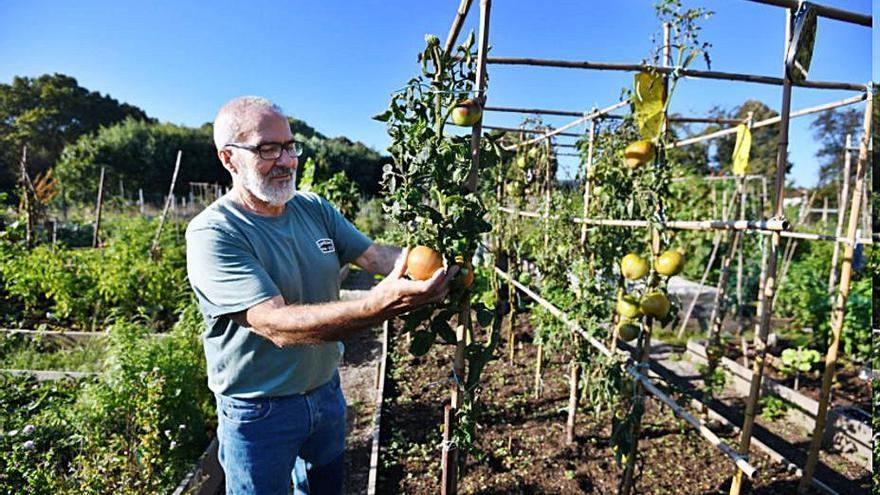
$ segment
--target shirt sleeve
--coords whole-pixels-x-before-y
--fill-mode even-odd
[[[233,235],[220,229],[205,228],[187,232],[187,269],[189,279],[205,315],[215,319],[228,314],[239,312],[279,295],[280,291],[268,274],[244,242]]]
[[[321,197],[321,204],[325,212],[325,217],[329,222],[328,227],[334,238],[333,239],[338,255],[341,264],[344,265],[352,262],[365,252],[373,242],[365,235],[361,232],[340,212],[331,203],[325,199]]]

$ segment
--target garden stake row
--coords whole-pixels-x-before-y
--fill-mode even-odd
[[[641,72],[647,70],[668,75],[741,81],[783,86],[783,107],[780,117],[755,123],[754,127],[780,123],[780,132],[773,214],[769,220],[755,221],[734,220],[730,221],[682,222],[666,222],[664,229],[755,231],[760,234],[770,236],[769,249],[765,249],[766,263],[762,263],[761,296],[759,303],[759,317],[755,338],[756,356],[751,390],[740,442],[740,456],[743,460],[748,454],[754,419],[754,409],[760,390],[760,383],[766,356],[765,340],[772,308],[771,303],[775,290],[777,265],[781,238],[841,241],[841,237],[787,231],[790,227],[783,217],[782,205],[787,147],[788,127],[790,118],[858,102],[865,97],[863,84],[806,81],[801,79],[793,81],[787,71],[783,78],[686,69],[681,67],[659,67],[646,64],[613,64],[530,59],[488,58],[488,63]],[[791,113],[791,86],[859,91],[860,95],[843,101]],[[585,225],[596,225],[653,228],[652,222],[642,220],[609,220],[584,218],[572,220]],[[862,16],[820,6],[817,10],[822,15],[863,24]],[[672,143],[666,147],[671,148],[699,142],[735,132],[731,129]],[[742,474],[751,475],[741,467],[735,472],[731,490],[731,494],[738,494],[742,484]],[[503,211],[519,216],[549,219],[546,214],[534,213],[508,208],[498,207]],[[850,250],[857,241],[853,235],[844,240]],[[762,204],[767,204],[766,181],[762,180],[763,189]],[[779,6],[783,0],[761,0],[761,2]],[[658,251],[657,236],[653,236],[652,251]],[[577,123],[571,123],[568,127],[556,129],[555,133],[560,134]],[[594,346],[594,339],[584,332],[582,336]],[[511,284],[522,290],[521,284],[508,277]],[[643,334],[642,348],[651,343]],[[545,139],[550,135],[544,134],[533,142]],[[529,142],[520,142],[521,147]]]
[[[501,107],[486,106],[483,111],[492,111],[512,113],[522,113],[540,115],[550,115],[563,116],[584,117],[583,112],[542,109],[533,109]],[[710,117],[696,117],[670,116],[668,121],[672,123],[694,123],[717,124],[725,124],[736,125],[742,123],[743,119],[737,119]],[[601,117],[605,119],[620,120],[625,119],[627,116],[616,114],[607,114]],[[518,131],[518,129],[514,129],[499,127],[485,127],[490,129]],[[580,134],[566,133],[562,133],[558,135],[574,137],[580,137]]]
[[[842,234],[845,217],[843,209],[848,201],[851,164],[851,154],[850,150],[852,142],[852,134],[847,134],[845,140],[845,157],[843,175],[841,181],[841,189],[838,197],[837,216],[837,220],[835,232],[835,236],[840,237]],[[836,242],[833,248],[832,258],[829,276],[828,293],[830,296],[834,293],[837,283],[837,271],[840,248],[840,244]]]
[[[788,220],[771,218],[766,220],[715,220],[685,221],[669,220],[664,225],[665,229],[674,230],[711,231],[715,230],[750,231],[767,236],[777,234],[781,237],[819,241],[837,242],[846,244],[850,242],[849,238],[829,235],[790,231],[791,226]],[[566,219],[571,222],[591,225],[648,228],[651,223],[645,220],[631,220],[584,218],[570,216]],[[513,209],[513,208],[501,206],[499,210],[507,213],[525,217],[543,218],[543,213]],[[869,237],[856,238],[855,244],[873,245],[873,239]],[[551,215],[550,219],[559,219],[558,215]]]
[[[719,437],[696,418],[683,409],[680,405],[661,390],[641,371],[632,366],[628,366],[625,372],[644,385],[645,389],[698,431],[702,437],[719,450],[743,471],[750,478],[757,474],[757,469],[749,463],[747,457],[741,455],[722,441]],[[495,271],[513,286],[534,300],[565,324],[570,331],[578,335],[604,356],[609,357],[616,355],[631,357],[627,352],[618,348],[610,349],[591,335],[562,311],[537,293],[514,278],[496,267]]]
[[[865,106],[864,121],[856,173],[855,184],[851,205],[847,235],[851,242],[846,245],[844,251],[840,284],[831,319],[832,327],[832,339],[827,352],[821,390],[819,398],[819,405],[807,460],[803,470],[804,473],[798,488],[798,493],[807,493],[816,465],[824,433],[831,388],[838,355],[852,273],[852,265],[854,254],[854,245],[865,184],[868,165],[868,147],[871,134],[871,120],[873,113],[873,99],[870,93]]]

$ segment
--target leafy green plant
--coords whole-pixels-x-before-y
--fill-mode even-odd
[[[801,347],[795,348],[791,348],[785,349],[781,354],[781,360],[784,366],[779,370],[786,374],[794,375],[794,389],[799,390],[799,378],[801,373],[807,373],[812,369],[814,365],[820,362],[822,357],[818,351]]]
[[[426,36],[426,47],[420,55],[421,74],[409,81],[404,89],[393,94],[389,108],[374,118],[385,123],[393,144],[388,148],[394,161],[383,168],[382,185],[386,192],[385,210],[393,220],[404,228],[403,237],[407,246],[424,245],[440,253],[448,264],[466,265],[473,257],[481,236],[492,228],[486,220],[486,209],[477,194],[471,171],[470,137],[448,133],[447,121],[456,105],[470,95],[476,76],[476,57],[473,49],[474,37],[472,32],[465,42],[454,51],[447,53],[440,46],[436,36]],[[455,344],[457,339],[450,323],[470,303],[475,310],[477,327],[489,330],[485,341],[478,340],[479,331],[472,331],[463,356],[467,363],[466,376],[456,377],[464,398],[463,404],[456,410],[457,426],[453,436],[458,448],[469,453],[480,454],[473,446],[475,424],[471,416],[474,410],[473,401],[479,388],[481,371],[493,357],[500,325],[491,311],[463,284],[457,283],[445,302],[403,315],[404,331],[411,333],[411,352],[417,355],[426,354],[436,343]],[[481,140],[480,169],[496,167],[500,153],[497,143],[487,135]],[[466,321],[458,321],[458,325],[467,325]]]
[[[775,421],[786,416],[788,405],[783,399],[772,395],[767,395],[759,399],[760,413],[761,417],[769,421]]]

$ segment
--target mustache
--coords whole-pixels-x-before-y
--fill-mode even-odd
[[[278,166],[273,166],[273,167],[266,176],[270,178],[294,173],[294,169]]]

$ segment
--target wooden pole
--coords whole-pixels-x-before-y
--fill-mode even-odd
[[[722,231],[716,231],[713,240],[713,246],[703,274],[696,292],[689,305],[681,322],[677,337],[682,338],[685,333],[687,325],[702,293],[702,289],[706,282],[713,266],[722,238]],[[727,205],[722,205],[723,210]]]
[[[515,65],[563,68],[633,72],[640,72],[653,71],[667,75],[675,71],[682,77],[736,81],[782,86],[786,84],[793,85],[792,81],[784,82],[783,78],[769,76],[713,71],[654,66],[647,64],[635,64],[556,60],[529,58],[499,57],[489,57],[488,63],[498,65]],[[800,87],[856,91],[865,92],[865,84],[838,82],[814,81],[804,81],[793,84]]]
[[[488,49],[489,28],[491,5],[491,0],[480,0],[479,42],[478,43],[476,85],[476,96],[484,105],[486,100],[486,56]],[[471,326],[469,295],[465,295],[459,317],[459,323],[456,329],[456,345],[454,354],[453,371],[460,380],[465,378],[465,349]],[[455,495],[457,491],[458,469],[460,463],[459,450],[451,448],[448,442],[444,446],[444,453],[447,457],[442,474],[442,485],[445,495]],[[482,127],[482,118],[472,126],[471,143],[471,166],[466,183],[467,190],[473,193],[477,191]],[[451,387],[450,418],[448,431],[455,427],[454,415],[461,406],[464,397],[459,383],[456,379]]]
[[[820,16],[860,25],[868,27],[872,27],[872,16],[818,4],[814,4],[815,12]],[[751,2],[781,7],[789,9],[797,9],[799,5],[799,0],[749,0]]]
[[[138,199],[139,213],[144,216],[145,210],[144,197],[142,188],[138,188]]]
[[[575,440],[575,423],[578,400],[580,367],[578,363],[577,354],[577,343],[578,339],[576,335],[573,338],[573,355],[570,362],[569,375],[569,383],[570,387],[569,391],[568,414],[566,425],[566,432],[565,441],[567,445],[573,444]]]
[[[545,133],[541,136],[521,142],[515,145],[501,147],[508,151],[521,147],[536,143],[557,135],[569,129],[585,122],[599,117],[618,108],[628,105],[629,101],[624,100],[605,108],[590,113],[578,119],[553,130]]]
[[[448,54],[451,53],[459,35],[463,23],[470,9],[473,0],[461,0],[452,25],[448,34],[444,47],[444,52]]]
[[[27,144],[22,147],[22,156],[20,162],[20,170],[22,186],[22,196],[21,200],[26,220],[25,245],[27,250],[33,249],[34,241],[34,225],[33,202],[36,201],[36,195],[32,194],[34,188],[27,172]]]
[[[584,117],[584,112],[556,110],[550,109],[504,107],[486,106],[482,110],[509,113],[520,113],[542,115],[552,115],[561,116]],[[742,123],[742,119],[736,119],[709,117],[689,117],[676,115],[668,118],[668,122],[683,123],[696,123],[737,125]],[[613,114],[604,114],[598,118],[614,120],[621,120],[627,118],[623,115]],[[518,129],[505,128],[501,127],[485,127],[490,129],[517,131]],[[566,133],[559,134],[574,137],[580,137],[580,134]]]
[[[584,178],[585,178],[583,196],[583,218],[589,218],[589,211],[591,191],[592,185],[591,176],[595,142],[595,130],[596,124],[595,119],[591,119],[589,129],[588,153],[585,165]],[[586,224],[582,225],[580,241],[583,248],[586,245],[588,228]]]
[[[873,109],[872,98],[869,94],[865,109],[863,128],[855,181],[855,188],[852,199],[847,235],[851,242],[845,246],[841,274],[841,280],[831,318],[832,328],[832,340],[827,352],[818,409],[815,419],[815,426],[807,459],[798,488],[798,493],[806,493],[811,484],[824,432],[831,389],[838,357],[842,329],[845,323],[846,305],[851,282],[855,240],[862,200],[862,193],[865,189],[865,178],[868,166],[868,149],[871,132]]]
[[[170,205],[170,201],[173,197],[173,193],[177,178],[181,162],[182,155],[182,151],[178,150],[174,169],[168,195],[166,199],[157,229],[150,249],[151,257],[155,259],[158,255],[160,237]]]
[[[818,113],[832,109],[857,103],[864,100],[866,96],[864,93],[858,95],[834,102],[829,103],[806,108],[791,113],[789,118],[799,117]],[[675,148],[697,143],[737,133],[737,127],[732,127],[707,134],[692,137],[683,139],[670,144],[668,148]],[[775,116],[753,123],[752,129],[773,125],[781,122],[781,116]]]
[[[619,490],[620,495],[628,495],[634,490],[635,478],[635,468],[639,455],[639,441],[642,425],[644,403],[646,398],[644,383],[637,380],[633,399],[635,407],[642,408],[640,412],[635,413],[634,423],[632,427],[632,448],[631,453],[625,464]],[[650,359],[651,339],[654,321],[652,317],[645,317],[642,326],[642,332],[638,341],[638,354],[635,358],[641,367],[646,368]],[[671,62],[671,24],[666,21],[663,25],[662,67],[667,68]],[[651,243],[652,259],[657,260],[661,250],[661,240],[660,233],[652,225],[650,229],[651,235]],[[655,160],[653,167],[666,167],[666,150],[661,147]],[[663,198],[658,196],[655,214],[661,219],[665,219]],[[669,82],[668,75],[663,78],[663,101],[668,104],[669,94]],[[651,277],[647,283],[650,288],[656,288],[659,278]],[[666,110],[664,110],[664,120],[661,132],[665,138],[667,130]]]
[[[827,224],[828,220],[828,206],[829,202],[827,197],[826,195],[823,199],[823,207],[822,211],[821,222],[823,225]]]
[[[101,168],[96,204],[95,217],[95,223],[93,233],[92,247],[97,249],[100,245],[100,239],[99,235],[101,219],[104,182],[105,174],[105,167]]]
[[[772,302],[775,297],[777,266],[781,237],[778,232],[771,235],[766,270],[763,279],[763,290],[761,294],[760,311],[754,337],[755,358],[753,362],[753,372],[740,439],[739,453],[747,457],[749,452],[766,359],[766,341],[772,313]],[[792,84],[783,66],[784,80],[780,118],[780,128],[776,161],[776,173],[774,203],[775,216],[781,219],[784,215],[783,203],[788,147],[788,139],[791,109]],[[737,469],[733,475],[729,492],[730,495],[740,495],[743,484],[743,472]],[[785,47],[784,54],[787,53],[790,40],[790,25],[792,12],[787,10],[785,29]]]

